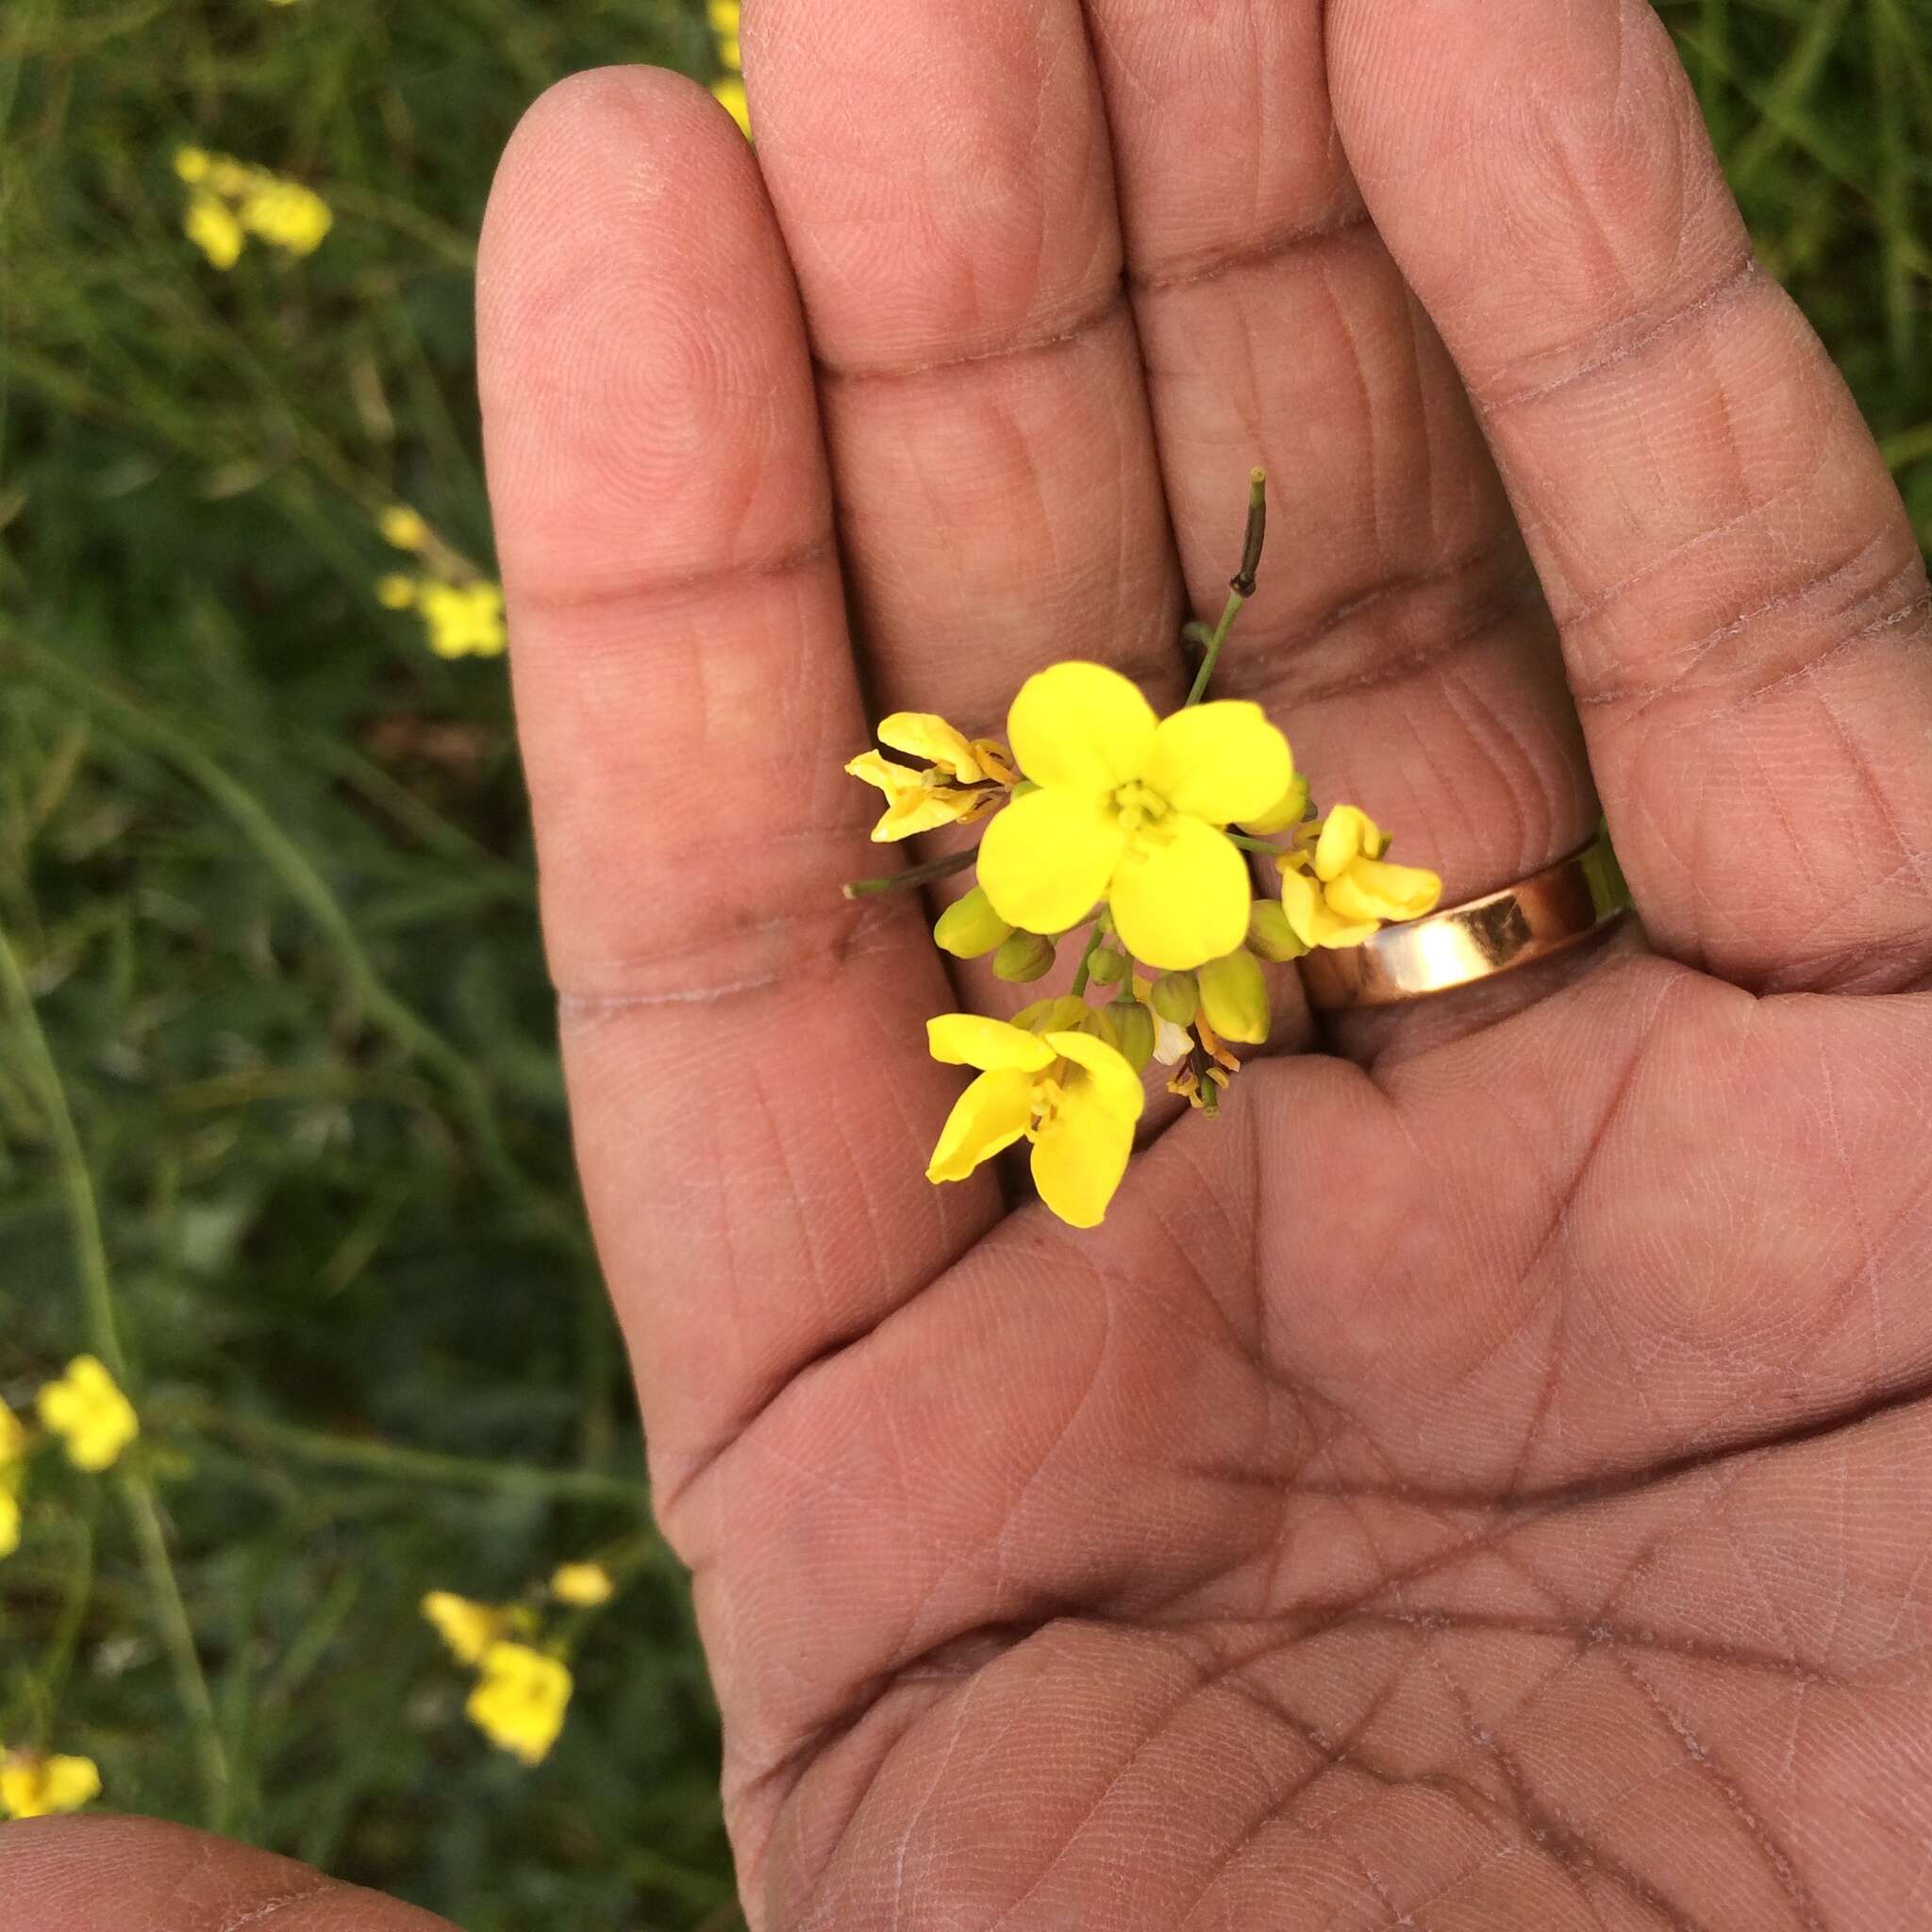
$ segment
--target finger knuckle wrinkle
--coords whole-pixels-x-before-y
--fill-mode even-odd
[[[1571,391],[1605,371],[1625,364],[1667,345],[1687,328],[1758,291],[1774,287],[1749,249],[1725,258],[1719,273],[1675,299],[1641,306],[1601,322],[1566,341],[1505,366],[1471,392],[1480,415],[1489,421]]]

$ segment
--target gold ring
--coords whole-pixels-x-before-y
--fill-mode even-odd
[[[1586,847],[1521,882],[1413,921],[1386,926],[1356,948],[1316,950],[1299,960],[1309,1005],[1324,1009],[1391,1005],[1469,984],[1556,954],[1611,922],[1631,907],[1629,895],[1605,829]]]

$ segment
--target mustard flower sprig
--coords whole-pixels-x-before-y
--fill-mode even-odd
[[[482,575],[411,507],[398,503],[386,508],[377,519],[378,533],[394,548],[421,558],[424,568],[418,573],[387,573],[374,586],[377,601],[388,610],[415,609],[423,621],[427,644],[434,654],[444,658],[501,656],[508,645],[501,586]]]
[[[253,238],[296,259],[314,253],[333,225],[333,213],[320,194],[299,182],[233,157],[182,145],[174,156],[175,174],[190,190],[182,228],[213,267],[223,271],[232,268]]]
[[[1130,680],[1105,665],[1073,659],[1050,665],[1024,680],[1007,712],[1004,739],[971,738],[933,712],[894,712],[877,727],[880,743],[844,767],[886,796],[872,839],[885,842],[986,820],[979,844],[844,888],[852,898],[926,884],[973,868],[976,881],[941,912],[933,929],[936,944],[958,958],[988,960],[996,978],[1021,985],[1043,980],[1071,951],[1075,961],[1069,993],[1036,1001],[1008,1022],[955,1013],[927,1022],[931,1056],[976,1073],[945,1122],[926,1172],[935,1184],[959,1180],[1024,1140],[1041,1203],[1072,1226],[1101,1222],[1128,1167],[1149,1065],[1167,1069],[1167,1091],[1212,1117],[1242,1062],[1234,1048],[1265,1044],[1273,1023],[1265,964],[1289,962],[1316,947],[1357,945],[1381,926],[1432,910],[1441,889],[1435,874],[1389,862],[1387,834],[1352,804],[1320,815],[1286,736],[1254,702],[1208,699],[1208,685],[1237,613],[1254,593],[1266,521],[1265,475],[1253,472],[1241,559],[1218,625],[1186,627],[1201,661],[1184,705],[1162,719]],[[1281,896],[1255,893],[1256,855],[1273,861]]]
[[[420,1609],[456,1660],[478,1674],[465,1705],[465,1714],[491,1743],[532,1768],[544,1760],[560,1735],[575,1686],[563,1640],[544,1633],[542,1610],[535,1601],[492,1606],[437,1590],[423,1597]],[[562,1564],[552,1574],[542,1592],[552,1601],[581,1611],[600,1607],[614,1597],[618,1584],[604,1563],[588,1560]]]

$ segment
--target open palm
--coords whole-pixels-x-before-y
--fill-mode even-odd
[[[780,1932],[1525,1927],[1889,1928],[1932,1923],[1932,663],[1920,557],[1879,458],[1818,343],[1753,258],[1663,33],[1636,0],[747,0],[756,156],[690,84],[645,70],[584,75],[533,111],[498,181],[483,268],[484,400],[582,1170],[643,1397],[662,1524],[690,1563],[727,1723],[727,1796],[752,1923]],[[1057,657],[1111,661],[1169,705],[1185,686],[1180,624],[1218,609],[1252,462],[1275,478],[1272,553],[1216,686],[1267,703],[1324,800],[1359,799],[1460,899],[1535,871],[1608,818],[1647,933],[1252,1064],[1220,1121],[1163,1116],[1098,1233],[1075,1236],[988,1176],[935,1191],[921,1167],[961,1076],[924,1058],[922,1021],[955,1002],[917,903],[840,898],[868,861],[869,794],[839,773],[876,710],[909,705],[992,732],[1021,678]]]

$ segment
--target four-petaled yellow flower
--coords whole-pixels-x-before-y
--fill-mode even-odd
[[[0,1811],[18,1821],[77,1810],[101,1793],[101,1781],[96,1765],[88,1757],[16,1752],[0,1757]]]
[[[946,1121],[926,1173],[933,1183],[964,1180],[978,1165],[1024,1137],[1032,1142],[1031,1170],[1043,1204],[1062,1221],[1081,1229],[1099,1224],[1124,1173],[1145,1097],[1140,1077],[1119,1050],[1085,1032],[1051,1031],[1041,1037],[1003,1021],[958,1013],[933,1018],[927,1024],[930,1053],[937,1061],[980,1069]]]
[[[92,1356],[82,1356],[70,1362],[64,1377],[42,1389],[36,1401],[42,1424],[64,1439],[70,1461],[79,1469],[96,1474],[112,1466],[141,1430],[136,1411],[105,1366]]]
[[[1271,812],[1290,788],[1294,772],[1288,741],[1253,703],[1222,700],[1184,708],[1161,722],[1131,681],[1105,666],[1076,661],[1055,665],[1026,680],[1008,713],[1008,735],[1016,763],[1038,789],[1014,800],[988,827],[978,856],[978,877],[999,917],[1026,931],[1056,934],[1076,924],[1100,899],[1108,902],[1121,941],[1130,957],[1165,970],[1192,968],[1235,951],[1246,933],[1251,894],[1248,862],[1223,828]]]
[[[550,1584],[551,1594],[558,1601],[575,1607],[592,1607],[608,1602],[615,1593],[615,1585],[608,1572],[600,1563],[587,1561],[561,1565],[553,1574]]]
[[[430,647],[439,656],[449,659],[470,655],[491,657],[503,654],[507,642],[501,589],[493,583],[479,582],[462,586],[426,580],[420,586],[417,602],[427,628]]]
[[[526,1766],[535,1766],[547,1756],[561,1729],[574,1687],[570,1671],[561,1661],[524,1644],[501,1641],[491,1645],[482,1658],[482,1677],[465,1706],[468,1717],[497,1746],[519,1757]]]
[[[1386,862],[1389,839],[1357,807],[1341,806],[1331,810],[1320,825],[1298,836],[1295,848],[1276,861],[1282,874],[1282,907],[1295,936],[1308,947],[1346,948],[1362,943],[1384,923],[1413,920],[1432,910],[1441,897],[1441,879],[1434,872]]]
[[[479,1664],[490,1648],[507,1634],[510,1621],[507,1610],[473,1601],[451,1592],[438,1591],[427,1593],[421,1601],[422,1615],[433,1625],[453,1656],[464,1665]]]
[[[894,841],[950,824],[970,824],[1005,800],[1004,769],[996,748],[984,741],[973,742],[936,714],[898,712],[880,722],[876,735],[885,745],[926,761],[918,768],[889,759],[871,750],[850,760],[843,770],[884,791],[888,807],[870,835],[874,842]]]

